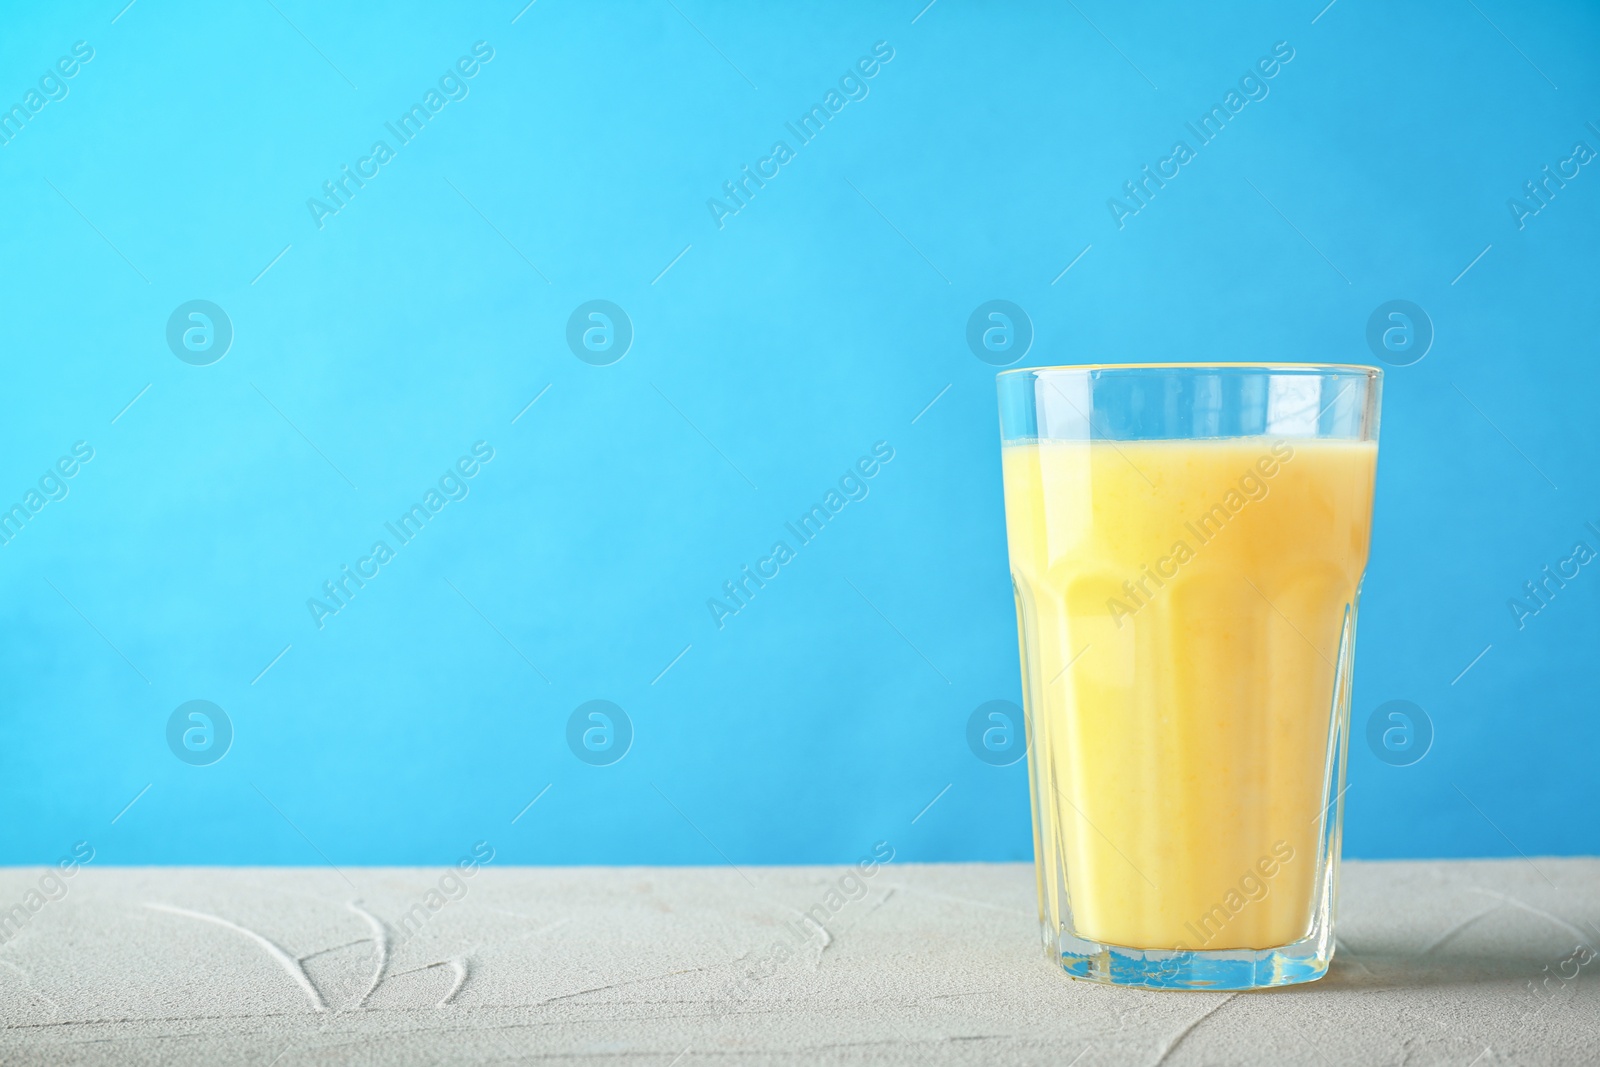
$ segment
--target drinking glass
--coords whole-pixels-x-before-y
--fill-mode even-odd
[[[1019,632],[1041,925],[1046,954],[1072,976],[1117,985],[1238,990],[1313,981],[1325,973],[1332,956],[1355,624],[1368,547],[1377,453],[1381,370],[1365,366],[1293,364],[1152,364],[1026,368],[998,375],[1007,533]]]

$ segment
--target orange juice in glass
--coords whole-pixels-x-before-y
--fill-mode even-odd
[[[1019,627],[1041,921],[1046,951],[1072,976],[1116,984],[1164,988],[1248,989],[1316,980],[1331,961],[1356,609],[1367,557],[1376,461],[1381,372],[1375,368],[1331,365],[1175,364],[1021,369],[999,375],[1007,531]]]

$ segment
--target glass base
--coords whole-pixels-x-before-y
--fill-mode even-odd
[[[1258,950],[1174,951],[1141,949],[1099,944],[1068,936],[1060,938],[1064,944],[1058,952],[1048,925],[1044,928],[1047,956],[1073,978],[1110,985],[1155,989],[1184,989],[1218,991],[1242,991],[1314,982],[1326,975],[1332,956],[1332,947],[1313,937],[1282,948]]]

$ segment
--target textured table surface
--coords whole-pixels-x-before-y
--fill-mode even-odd
[[[484,866],[469,879],[432,869],[84,869],[60,883],[28,868],[0,870],[0,907],[22,906],[0,930],[0,1063],[299,1064],[345,1063],[736,1064],[968,1063],[973,1064],[1526,1064],[1600,1063],[1600,859],[1346,864],[1337,957],[1328,977],[1312,986],[1261,993],[1157,993],[1076,983],[1050,967],[1038,947],[1031,868],[1021,865],[885,865],[865,880],[845,877],[848,868],[545,869]],[[808,911],[827,920],[826,936],[801,918]]]

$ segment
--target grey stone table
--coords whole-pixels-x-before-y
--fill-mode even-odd
[[[473,873],[423,869],[102,869],[89,864],[66,880],[29,868],[0,872],[0,1064],[405,1064],[494,1063],[675,1065],[904,1063],[1021,1064],[1533,1064],[1600,1063],[1600,859],[1346,864],[1337,958],[1328,977],[1313,986],[1246,994],[1127,991],[1071,981],[1047,963],[1038,947],[1031,868],[1023,865],[883,865],[866,878],[845,868],[546,869],[482,866]]]

